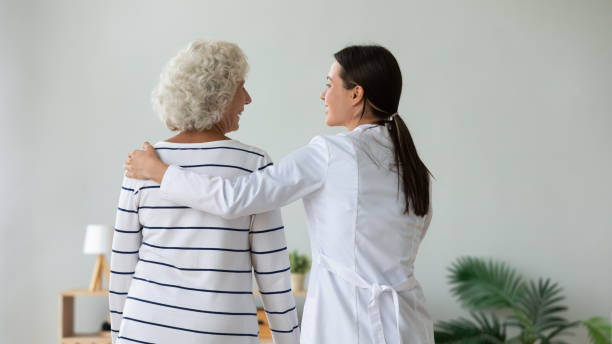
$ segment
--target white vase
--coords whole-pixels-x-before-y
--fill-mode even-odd
[[[304,289],[304,282],[305,274],[301,273],[291,273],[291,287],[294,292],[297,291],[303,291]]]

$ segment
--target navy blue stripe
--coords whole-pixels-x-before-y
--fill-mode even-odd
[[[143,230],[141,229],[140,229],[136,231],[121,230],[116,228],[115,227],[115,231],[121,233],[139,233]]]
[[[258,169],[258,170],[262,170],[274,164],[271,162],[259,168]]]
[[[259,272],[255,270],[255,273],[258,274],[273,274],[287,271],[291,268],[289,267],[286,268],[281,270],[266,272]]]
[[[148,189],[152,189],[156,188],[159,189],[160,187],[160,185],[155,185],[153,186],[144,186],[140,188],[134,193],[135,195],[139,193],[141,190]]]
[[[110,290],[109,289],[109,293],[119,295],[127,295],[127,292],[118,292]]]
[[[266,310],[265,311],[266,313],[271,314],[284,314],[291,311],[296,309],[295,305],[294,307],[291,308],[281,312],[274,312]]]
[[[114,274],[127,275],[133,274],[135,273],[134,271],[130,272],[122,272],[111,270],[110,269],[110,273]]]
[[[160,188],[160,186],[158,185],[154,186],[144,186],[140,188],[137,190],[130,188],[126,188],[128,187],[121,186],[121,189],[124,190],[132,192],[134,192],[134,195],[138,194],[141,190],[146,189]]]
[[[124,251],[114,250],[113,248],[112,252],[114,253],[121,254],[136,254],[140,251]]]
[[[287,293],[292,291],[291,289],[287,289],[287,290],[280,291],[268,292],[264,292],[260,290],[260,294],[265,295],[278,294]]]
[[[256,152],[239,148],[230,147],[224,146],[218,146],[216,147],[207,147],[187,148],[181,148],[163,147],[154,148],[157,150],[204,150],[219,149],[223,149],[236,150],[245,152],[257,155],[261,157],[264,157],[264,155]]]
[[[155,326],[163,327],[178,330],[196,333],[205,334],[215,335],[234,336],[245,336],[258,337],[258,334],[236,333],[230,333],[212,332],[195,330],[183,328],[162,324],[145,321],[133,318],[127,317],[123,317],[124,320],[129,320],[133,321],[147,324]]]
[[[208,250],[219,251],[240,252],[249,252],[249,249],[238,249],[216,248],[194,247],[170,247],[153,245],[145,242],[141,243],[146,246],[162,249],[186,250]]]
[[[280,227],[275,228],[271,229],[258,231],[250,231],[249,234],[257,234],[270,232],[278,230],[284,229],[284,226],[282,226]]]
[[[212,311],[197,309],[183,307],[166,304],[156,302],[148,300],[128,296],[127,299],[129,299],[160,306],[177,309],[196,312],[201,313],[215,314],[224,315],[235,315],[244,316],[242,315],[251,316],[257,316],[257,313],[246,313],[226,312]]]
[[[188,168],[207,167],[223,167],[239,169],[248,172],[253,172],[252,170],[248,169],[238,166],[232,165],[212,164],[200,164],[198,165],[180,165],[180,167],[184,168]]]
[[[113,310],[110,310],[110,313],[118,314],[122,315],[124,313],[122,312],[117,311]]]
[[[131,210],[125,209],[118,207],[117,209],[120,211],[131,213],[136,213],[137,215],[138,211],[136,210]]]
[[[111,332],[116,332],[116,333],[120,331],[118,330],[111,329]]]
[[[143,226],[144,229],[170,229],[168,230],[177,229],[196,229],[217,230],[225,230],[230,231],[247,232],[250,230],[248,229],[239,229],[235,228],[219,227],[159,227]]]
[[[141,190],[146,189],[152,189],[156,188],[158,189],[161,187],[158,185],[156,186],[144,186],[138,189],[134,194],[135,195],[137,195]]]
[[[122,336],[119,336],[118,339],[122,339],[138,343],[145,344],[156,344],[152,342],[147,342],[134,339]]]
[[[248,295],[253,293],[250,291],[226,291],[220,290],[200,289],[194,288],[181,286],[177,285],[163,283],[145,279],[136,276],[132,279],[136,280],[153,284],[161,286],[176,288],[181,289],[193,291],[206,292],[214,293],[229,294],[241,294]]]
[[[273,332],[282,333],[290,333],[294,331],[295,329],[299,328],[299,325],[294,326],[291,330],[284,331],[282,330],[269,329]]]
[[[138,189],[138,191],[140,191],[144,189],[147,189],[160,188],[160,185],[154,185],[152,186],[144,186]]]
[[[251,251],[251,253],[256,254],[268,254],[282,251],[287,249],[287,247],[284,247],[279,249],[268,251]]]
[[[138,261],[142,261],[147,263],[156,264],[173,268],[183,271],[210,271],[215,272],[236,273],[251,273],[251,270],[230,270],[222,269],[200,268],[181,268],[170,264],[159,262],[141,259]]]
[[[137,210],[144,209],[191,209],[190,207],[186,206],[141,206],[137,208],[139,209]]]

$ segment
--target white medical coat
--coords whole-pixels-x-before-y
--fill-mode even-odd
[[[405,203],[394,166],[391,140],[385,126],[361,125],[352,131],[336,135],[315,137],[308,145],[290,154],[275,165],[245,176],[229,178],[202,175],[174,166],[168,168],[161,185],[161,196],[174,202],[228,218],[260,213],[283,206],[301,198],[307,215],[313,262],[301,327],[301,342],[309,344],[344,343],[399,343],[410,344],[433,343],[433,325],[425,306],[425,299],[421,288],[414,276],[413,264],[420,244],[429,225],[432,210],[424,217],[404,213]]]

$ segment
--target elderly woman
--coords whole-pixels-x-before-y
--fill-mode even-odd
[[[294,298],[290,289],[289,263],[281,215],[278,209],[239,217],[229,220],[167,201],[160,196],[160,185],[154,182],[125,178],[121,188],[111,260],[110,306],[113,343],[258,343],[258,324],[252,289],[252,270],[255,274],[275,343],[298,343],[299,330]],[[245,106],[252,101],[243,84],[248,67],[245,56],[238,46],[229,42],[195,41],[171,60],[162,72],[159,84],[153,93],[154,107],[168,128],[179,133],[170,139],[155,144],[154,148],[165,163],[180,166],[194,172],[227,177],[234,177],[265,169],[272,164],[267,154],[262,150],[228,138],[227,133],[238,129],[240,116]]]

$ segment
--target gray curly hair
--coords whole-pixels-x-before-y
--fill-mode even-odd
[[[152,101],[154,109],[168,128],[174,131],[201,131],[209,129],[220,121],[226,108],[231,101],[239,84],[245,77],[249,68],[246,57],[242,51],[236,44],[222,41],[204,40],[197,40],[190,43],[188,47],[182,50],[168,62],[161,74],[159,83],[152,93]]]

